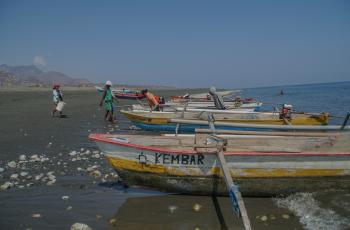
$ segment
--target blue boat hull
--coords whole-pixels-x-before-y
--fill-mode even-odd
[[[141,129],[149,131],[158,131],[175,132],[176,130],[176,124],[164,124],[160,125],[156,124],[147,124],[139,122],[133,122],[135,126],[136,126]],[[197,129],[210,129],[209,125],[186,124],[185,124],[180,124],[179,127],[178,132],[183,133],[194,133],[196,128]],[[264,128],[256,128],[244,127],[224,126],[215,126],[215,129],[220,130],[230,130],[251,131],[277,131],[275,130]]]

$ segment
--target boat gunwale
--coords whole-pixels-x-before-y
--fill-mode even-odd
[[[204,152],[192,150],[175,150],[163,148],[149,146],[141,145],[114,140],[107,138],[115,135],[107,134],[90,134],[89,139],[97,142],[101,142],[110,144],[117,145],[124,147],[128,147],[137,149],[150,151],[155,152],[171,154],[187,154],[191,155],[204,154],[216,154],[216,151],[208,152]],[[313,157],[317,156],[322,157],[320,156],[327,157],[333,157],[350,156],[350,152],[342,152],[324,153],[310,152],[304,151],[306,152],[224,152],[224,155],[229,156],[294,156]],[[208,147],[211,148],[213,147]]]

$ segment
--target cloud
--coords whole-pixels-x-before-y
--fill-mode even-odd
[[[33,60],[33,64],[37,66],[40,66],[45,67],[47,64],[45,58],[42,56],[35,56]]]

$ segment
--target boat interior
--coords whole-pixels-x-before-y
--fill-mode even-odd
[[[350,152],[350,137],[348,133],[293,133],[285,133],[286,135],[282,136],[278,134],[266,134],[262,135],[257,132],[242,134],[242,131],[237,134],[231,133],[227,130],[226,133],[213,134],[209,129],[202,132],[198,132],[195,134],[182,134],[178,135],[172,134],[167,134],[155,136],[147,135],[109,135],[106,137],[115,141],[124,142],[141,146],[145,146],[157,148],[164,148],[170,150],[188,150],[186,151],[194,150],[200,152],[215,152],[224,142],[225,144],[224,151],[231,152],[284,152],[288,153],[309,152],[325,153],[334,152]]]

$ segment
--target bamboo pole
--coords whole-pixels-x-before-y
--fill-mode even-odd
[[[313,131],[339,131],[342,127],[338,125],[330,125],[324,126],[318,125],[320,126],[314,125],[288,125],[290,126],[284,125],[273,125],[257,124],[239,123],[229,122],[215,121],[214,123],[216,127],[221,126],[235,127],[246,128],[261,128],[266,129],[285,130],[289,130],[302,131],[306,130]],[[170,122],[174,123],[189,124],[208,125],[208,122],[203,120],[185,119],[169,119]],[[346,126],[342,129],[345,130],[350,130],[350,126]]]
[[[218,148],[217,154],[221,167],[224,177],[234,210],[239,212],[238,213],[242,218],[244,226],[246,230],[252,230],[248,214],[241,194],[239,190],[237,185],[234,183],[228,168],[227,163],[225,159],[223,151],[224,151],[224,147],[226,142],[221,142]],[[237,209],[238,206],[238,211]]]
[[[308,132],[278,132],[258,131],[251,131],[221,130],[216,130],[214,131],[210,129],[196,129],[195,132],[198,133],[207,133],[224,134],[243,135],[247,135],[276,136],[293,136],[314,137],[337,137],[341,135],[341,133],[337,132],[326,133]]]

